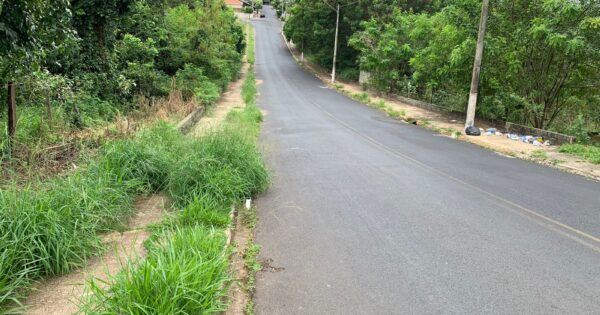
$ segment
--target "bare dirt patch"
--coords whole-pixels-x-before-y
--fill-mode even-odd
[[[150,234],[143,228],[161,221],[167,212],[169,201],[165,195],[159,194],[140,198],[136,202],[137,213],[131,220],[129,226],[130,230],[122,233],[115,232],[101,236],[107,248],[104,255],[90,259],[84,268],[68,274],[43,281],[37,284],[25,303],[28,307],[26,314],[45,315],[56,315],[73,314],[78,311],[77,303],[85,295],[85,283],[93,278],[97,279],[100,286],[108,279],[109,275],[114,275],[121,270],[128,260],[135,260],[145,257],[146,253],[143,244]]]

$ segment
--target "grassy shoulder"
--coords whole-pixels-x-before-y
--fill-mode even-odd
[[[229,271],[229,251],[223,231],[230,226],[230,210],[232,204],[237,204],[265,190],[269,179],[256,144],[262,115],[256,104],[256,86],[252,66],[244,83],[242,94],[246,105],[243,110],[231,111],[220,128],[196,138],[190,138],[163,130],[148,130],[155,136],[164,136],[173,141],[154,141],[155,146],[164,147],[165,159],[150,159],[157,162],[156,167],[147,166],[145,170],[159,170],[164,173],[153,178],[166,180],[155,186],[168,192],[175,208],[179,210],[153,230],[153,234],[146,244],[148,255],[145,260],[130,263],[122,272],[110,279],[106,289],[92,282],[89,287],[90,296],[81,304],[81,310],[86,313],[115,314],[119,313],[138,314],[160,313],[169,314],[219,313],[227,308],[227,295],[231,278]],[[135,147],[137,143],[130,143],[127,147]],[[249,58],[254,55],[249,51]]]
[[[566,144],[561,146],[559,150],[560,152],[575,155],[583,158],[595,164],[600,164],[600,146],[589,145],[575,144]]]
[[[125,313],[136,314],[159,313],[173,313],[190,314],[219,312],[226,308],[224,298],[227,293],[227,284],[229,280],[227,250],[223,230],[231,224],[229,214],[231,206],[266,189],[268,182],[268,176],[255,143],[255,138],[248,136],[250,130],[255,130],[259,121],[251,108],[247,108],[234,116],[220,129],[199,138],[188,138],[170,130],[166,127],[149,130],[150,139],[160,136],[172,140],[152,142],[163,153],[148,160],[153,162],[143,166],[144,172],[134,177],[156,179],[155,185],[168,192],[177,211],[162,224],[154,228],[153,235],[147,243],[148,257],[140,262],[131,262],[127,268],[109,281],[110,289],[102,289],[97,285],[91,284],[91,296],[81,307],[87,313]],[[125,147],[134,148],[141,143],[131,142]],[[198,240],[205,240],[205,245]]]

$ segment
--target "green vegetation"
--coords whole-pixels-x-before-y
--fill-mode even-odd
[[[17,303],[22,297],[23,289],[37,278],[65,273],[83,265],[87,258],[101,251],[101,245],[96,233],[116,228],[125,223],[132,210],[132,200],[136,194],[164,190],[168,191],[175,205],[182,209],[176,222],[181,225],[193,227],[199,224],[215,227],[222,227],[229,224],[228,212],[229,206],[265,189],[268,182],[268,177],[253,139],[249,138],[244,125],[216,131],[198,139],[187,139],[171,126],[162,123],[143,131],[133,139],[119,140],[108,143],[102,148],[101,159],[68,176],[26,187],[10,187],[0,192],[0,207],[2,211],[0,253],[0,272],[3,284],[0,305],[6,305],[11,301]],[[255,113],[243,111],[241,117],[255,117],[243,119],[244,124],[258,124]]]
[[[591,162],[596,164],[600,164],[600,146],[586,146],[579,144],[565,144],[560,147],[560,152],[568,153],[579,156]]]
[[[381,110],[386,108],[387,106],[387,105],[384,100],[379,100],[373,103],[372,102],[372,106],[376,108]]]
[[[140,188],[141,181],[126,181],[118,177],[116,173],[122,172],[125,167],[115,170],[106,168],[103,161],[90,165],[87,169],[77,172],[66,178],[58,178],[45,183],[37,183],[28,188],[16,187],[8,187],[0,192],[0,206],[2,217],[0,224],[0,306],[4,308],[18,307],[24,293],[23,288],[27,287],[38,278],[65,273],[83,265],[87,258],[97,253],[102,248],[96,233],[116,226],[123,223],[125,218],[132,212],[132,194]]]
[[[161,122],[142,128],[134,137],[106,141],[94,156],[82,159],[78,170],[44,181],[36,180],[24,186],[11,185],[0,190],[0,305],[4,312],[18,313],[23,310],[21,304],[32,282],[45,277],[64,274],[84,265],[89,257],[99,254],[104,249],[97,233],[122,229],[133,211],[133,200],[137,195],[164,191],[168,193],[178,211],[153,230],[153,235],[147,243],[148,257],[142,261],[130,263],[125,270],[109,280],[110,289],[102,289],[96,284],[91,285],[89,298],[82,306],[82,310],[91,313],[171,313],[192,314],[223,311],[229,278],[227,253],[222,229],[230,225],[230,206],[267,189],[268,176],[255,143],[262,115],[254,105],[229,116],[224,127],[210,132],[199,138],[187,138],[169,124]],[[191,97],[201,89],[202,96],[207,96],[204,83],[220,86],[218,79],[205,80],[203,68],[184,61],[175,78],[189,78],[181,83],[187,85]],[[252,73],[252,82],[245,90],[246,98],[254,104],[256,89]],[[169,9],[193,16],[200,11],[177,7]],[[35,131],[41,119],[28,121],[32,127],[22,131]],[[131,47],[150,43],[129,39]],[[230,12],[215,6],[215,12],[229,16]],[[34,116],[38,107],[30,106]],[[173,18],[186,20],[182,15]]]
[[[155,178],[152,184],[156,187],[164,187],[172,198],[174,206],[181,209],[176,216],[162,225],[148,245],[149,257],[140,263],[132,263],[127,269],[110,280],[111,288],[106,291],[93,284],[91,290],[92,296],[83,307],[89,313],[129,313],[133,314],[164,313],[196,314],[202,310],[216,313],[224,308],[223,299],[227,291],[227,260],[222,236],[210,229],[227,227],[230,223],[229,214],[231,204],[235,204],[266,189],[268,182],[268,177],[255,144],[255,138],[249,137],[247,131],[250,125],[257,125],[260,121],[252,111],[245,110],[229,117],[225,127],[197,139],[189,139],[162,125],[149,131],[119,148],[139,152],[138,147],[153,142],[160,159],[146,155],[143,159],[156,162],[140,169],[147,170],[142,174],[123,174],[122,178]],[[121,161],[131,165],[140,165],[142,161],[135,162]],[[163,137],[161,141],[153,141],[157,137]],[[159,170],[165,173],[157,177]],[[136,153],[131,156],[145,156]],[[164,165],[168,160],[172,165]]]
[[[246,27],[246,43],[247,41],[246,50],[246,58],[247,62],[251,65],[254,65],[255,61],[255,56],[254,35],[254,30],[251,25],[247,24]]]
[[[353,99],[354,99],[360,102],[364,103],[368,103],[370,102],[370,98],[368,94],[366,92],[363,92],[359,93],[355,93],[351,95]]]
[[[89,304],[83,310],[87,313],[118,314],[210,314],[224,311],[227,305],[224,296],[228,287],[228,259],[224,252],[226,239],[223,232],[199,226],[166,230],[163,235],[147,243],[147,248],[151,253],[141,264],[129,263],[126,268],[113,279],[111,289],[106,291],[93,282],[91,286],[95,304]]]
[[[104,289],[93,282],[90,286],[90,295],[80,308],[87,313],[118,314],[186,314],[217,313],[226,309],[226,296],[230,280],[228,272],[228,252],[223,234],[220,230],[231,225],[229,214],[231,206],[266,189],[268,182],[268,176],[256,146],[256,140],[262,116],[255,104],[256,90],[254,75],[251,67],[243,88],[243,96],[247,104],[243,110],[230,112],[222,127],[196,139],[186,138],[163,125],[149,130],[133,140],[125,140],[119,148],[136,152],[133,156],[142,156],[161,168],[146,166],[139,159],[132,162],[125,160],[121,164],[137,164],[145,172],[141,174],[123,173],[124,178],[153,178],[151,187],[159,188],[168,191],[175,207],[182,209],[155,229],[152,236],[146,244],[148,256],[144,261],[130,262],[126,269],[109,280],[110,288]],[[151,142],[157,149],[147,153],[143,148]],[[152,152],[156,152],[161,158],[152,158]]]
[[[232,79],[238,77],[245,45],[243,27],[234,14],[221,0],[185,0],[181,1],[159,0],[114,0],[106,1],[84,0],[5,0],[0,6],[0,81],[4,84],[9,81],[17,82],[17,109],[18,118],[16,142],[24,152],[32,146],[51,146],[63,143],[69,131],[93,126],[145,106],[153,105],[155,98],[163,97],[174,91],[181,91],[185,100],[194,100],[198,105],[211,106]],[[0,161],[7,152],[6,106],[0,106]],[[0,99],[7,100],[6,88],[1,88]],[[52,109],[52,122],[46,112],[47,105]],[[27,151],[17,157],[25,158]]]
[[[405,110],[401,109],[400,110],[396,110],[389,106],[385,106],[384,110],[389,117],[394,118],[400,118],[405,119],[406,114]]]
[[[255,279],[256,273],[262,269],[262,265],[258,261],[257,257],[261,249],[261,246],[252,242],[251,242],[247,250],[244,254],[245,263],[247,268],[249,272],[248,276],[248,280],[246,284],[246,290],[253,291],[255,286],[256,278]]]
[[[355,77],[357,69],[371,73],[369,87],[387,93],[397,93],[440,105],[452,110],[463,111],[469,91],[481,5],[480,0],[416,1],[397,0],[389,1],[364,0],[357,3],[347,0],[297,0],[291,9],[284,29],[286,37],[290,39],[318,64],[331,69],[335,23],[335,12],[328,5],[341,4],[340,37],[337,66],[340,76]],[[481,78],[481,83],[477,113],[479,117],[500,119],[575,135],[581,143],[587,141],[589,132],[600,130],[600,96],[597,84],[600,80],[600,2],[585,0],[547,0],[539,1],[514,0],[510,1],[492,1]]]

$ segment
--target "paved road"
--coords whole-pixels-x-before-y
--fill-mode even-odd
[[[600,314],[600,184],[572,175],[524,161],[506,158],[467,143],[438,136],[430,131],[389,119],[383,114],[336,93],[299,68],[286,49],[271,8],[266,7],[267,19],[255,22],[257,51],[257,76],[261,80],[259,104],[267,113],[260,140],[273,174],[273,184],[269,192],[259,198],[259,221],[256,241],[263,246],[261,258],[266,261],[267,271],[259,273],[256,294],[257,314],[341,314],[519,313]]]

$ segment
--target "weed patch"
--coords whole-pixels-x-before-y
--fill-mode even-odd
[[[370,99],[370,98],[368,94],[364,92],[360,92],[362,93],[356,93],[352,94],[352,98],[356,100],[357,101],[364,103],[369,103]]]
[[[566,153],[579,156],[591,162],[596,164],[600,164],[600,146],[590,146],[579,144],[565,144],[560,147],[560,152]]]
[[[198,226],[166,230],[161,237],[147,243],[151,256],[139,263],[129,263],[125,269],[110,281],[112,285],[109,290],[104,290],[92,281],[91,288],[94,298],[82,306],[82,311],[87,313],[106,314],[193,314],[216,313],[226,309],[226,304],[222,298],[228,289],[228,258],[223,252],[226,240],[222,232]]]

